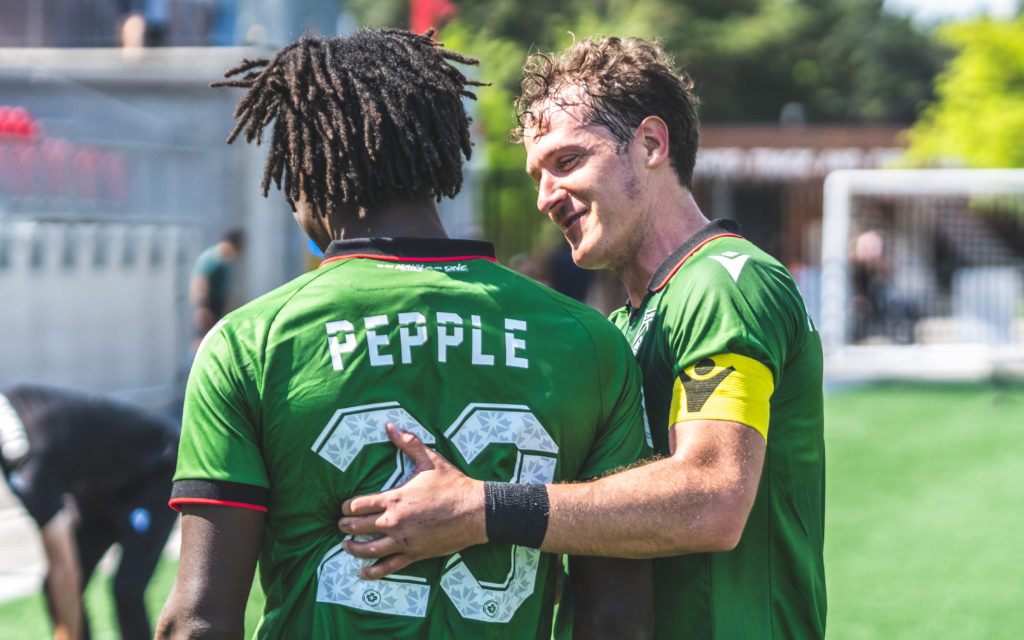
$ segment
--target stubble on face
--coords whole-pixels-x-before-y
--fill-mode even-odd
[[[572,202],[586,207],[585,220],[570,230],[563,225],[568,211],[563,208],[546,212],[551,220],[561,228],[571,248],[574,261],[583,268],[609,268],[617,270],[635,259],[636,251],[641,250],[648,224],[643,214],[644,186],[636,168],[632,144],[618,144],[607,130],[601,126],[586,121],[580,104],[563,95],[562,99],[538,105],[531,113],[523,139],[529,156],[536,156],[535,165],[527,168],[536,181],[541,179],[541,168],[559,155],[564,145],[567,154],[580,156],[589,167],[578,177],[569,178],[566,187]]]

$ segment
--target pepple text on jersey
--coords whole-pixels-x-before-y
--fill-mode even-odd
[[[466,360],[476,366],[492,366],[499,364],[510,367],[527,369],[530,365],[526,356],[526,321],[508,318],[502,318],[503,337],[500,341],[494,339],[493,332],[485,332],[485,324],[479,315],[470,315],[468,321],[457,313],[439,311],[428,316],[416,311],[367,316],[356,322],[341,320],[325,322],[327,345],[334,371],[345,369],[345,356],[366,348],[370,366],[393,366],[397,364],[412,364],[416,358],[436,358],[436,362],[445,363],[451,358]],[[392,341],[393,331],[397,328],[397,340]],[[485,337],[492,336],[489,342]]]

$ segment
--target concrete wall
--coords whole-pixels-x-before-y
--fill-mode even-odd
[[[249,249],[242,258],[239,299],[250,299],[296,276],[304,267],[305,240],[281,197],[262,198],[259,188],[264,158],[263,149],[241,144],[230,147],[223,142],[234,124],[231,115],[240,92],[207,87],[226,69],[258,51],[222,47],[217,49],[51,49],[0,49],[0,92],[4,103],[26,108],[41,126],[34,139],[0,138],[0,385],[30,380],[111,393],[148,405],[161,406],[174,401],[186,374],[190,336],[187,285],[193,259],[228,227],[241,225],[248,231]],[[110,164],[95,159],[114,159],[120,164],[123,184],[111,186]]]
[[[187,285],[194,258],[230,227],[241,226],[246,230],[247,246],[239,266],[238,299],[249,300],[291,279],[311,265],[306,241],[279,192],[264,198],[260,190],[266,149],[241,141],[228,147],[224,141],[235,124],[231,116],[241,91],[208,87],[243,58],[267,56],[270,50],[220,47],[214,48],[82,49],[0,49],[0,104],[25,107],[39,123],[39,133],[31,139],[0,136],[0,386],[27,380],[106,392],[148,405],[163,406],[178,397],[187,372],[190,336]],[[473,185],[483,154],[476,153],[460,197],[439,204],[441,216],[453,237],[475,237],[478,229]]]

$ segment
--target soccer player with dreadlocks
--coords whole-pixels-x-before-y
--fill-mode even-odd
[[[447,239],[435,203],[461,188],[463,156],[470,156],[469,122],[462,103],[475,85],[452,63],[475,64],[424,36],[396,30],[365,31],[335,39],[302,38],[270,59],[246,60],[215,85],[246,89],[236,111],[237,125],[229,137],[271,142],[262,188],[280,187],[300,226],[324,252],[323,265],[229,314],[205,337],[190,375],[171,505],[183,512],[180,571],[159,622],[158,637],[238,637],[256,563],[266,599],[259,638],[550,638],[553,605],[562,568],[559,557],[529,548],[544,537],[545,521],[507,511],[487,525],[487,542],[446,557],[414,563],[397,576],[371,581],[359,578],[363,562],[347,552],[351,540],[335,527],[343,502],[354,495],[395,487],[411,474],[413,464],[394,446],[411,433],[530,513],[544,483],[592,478],[637,460],[646,450],[639,370],[621,334],[595,311],[497,264],[489,242]],[[643,636],[650,623],[650,568],[643,562],[573,557],[570,562],[577,632],[592,637]]]

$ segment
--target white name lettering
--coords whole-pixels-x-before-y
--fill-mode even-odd
[[[525,350],[526,344],[525,339],[516,338],[512,331],[526,331],[528,324],[524,321],[509,319],[505,319],[505,342],[506,362],[509,367],[528,368],[528,359],[519,356],[515,353],[520,350]]]
[[[522,369],[530,367],[527,352],[527,321],[508,318],[489,318],[478,315],[470,315],[467,322],[464,317],[452,312],[437,312],[432,318],[414,310],[390,315],[381,314],[361,318],[362,333],[355,328],[359,321],[340,320],[325,323],[328,351],[333,369],[340,372],[355,359],[365,358],[371,367],[389,367],[398,364],[409,365],[425,358],[436,357],[436,362],[443,363],[468,360],[474,366],[492,367],[498,365]],[[469,330],[469,341],[466,340],[466,324]],[[430,345],[431,340],[436,343],[436,349]]]
[[[444,312],[437,312],[437,319],[438,345],[438,361],[442,363],[447,363],[447,349],[450,347],[457,347],[462,343],[463,339],[462,319],[457,314]],[[452,333],[447,332],[446,325],[452,325]]]
[[[378,315],[364,318],[364,323],[366,330],[366,339],[369,350],[370,362],[372,366],[384,366],[393,365],[395,359],[389,354],[381,354],[380,349],[387,346],[390,341],[386,335],[380,335],[374,330],[380,327],[385,327],[388,323],[388,319],[386,315]]]
[[[409,365],[412,361],[412,347],[424,345],[427,339],[426,319],[421,313],[417,312],[398,313],[398,321],[400,329],[401,362]],[[412,326],[415,326],[416,333],[415,337],[410,330]]]
[[[482,353],[482,326],[480,316],[472,315],[471,320],[473,328],[471,331],[472,339],[472,362],[474,365],[493,366],[494,362],[494,356],[489,354]]]
[[[333,368],[336,372],[344,369],[344,365],[342,355],[351,353],[355,350],[356,342],[353,332],[354,328],[351,322],[343,320],[341,321],[327,322],[325,326],[328,338],[328,346]],[[344,336],[344,342],[340,342],[338,338],[338,333],[347,332]]]

